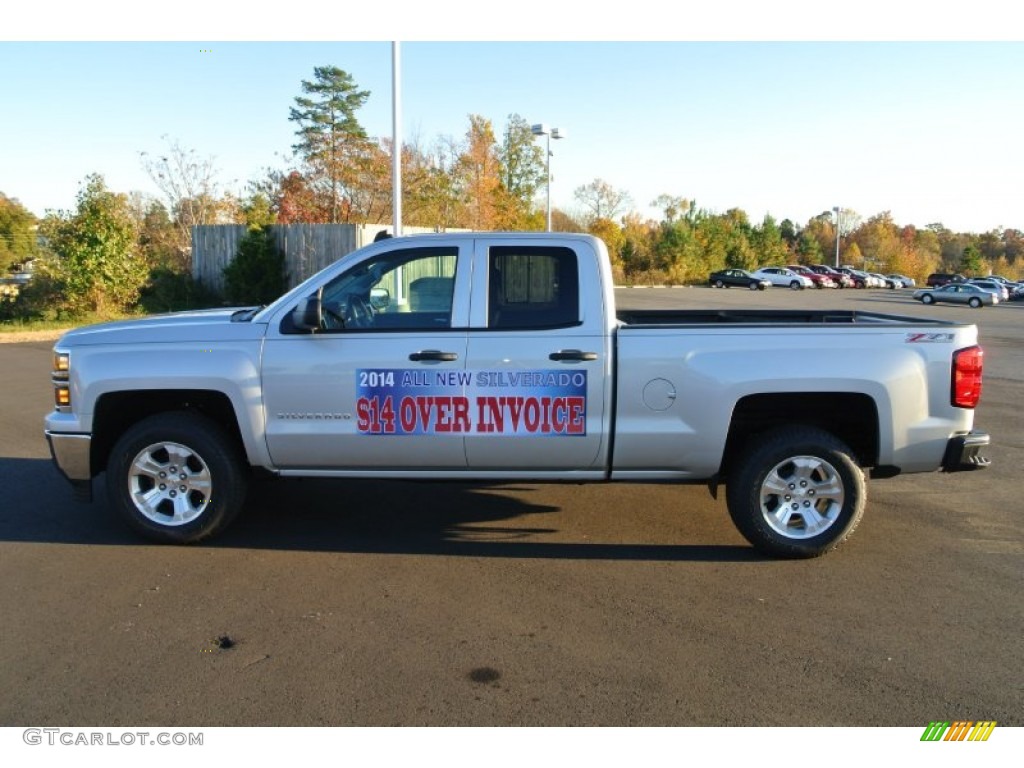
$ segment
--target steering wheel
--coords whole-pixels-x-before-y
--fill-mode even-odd
[[[374,326],[374,314],[372,308],[361,296],[355,295],[350,295],[347,300],[347,304],[344,311],[344,321],[345,327],[354,328],[366,328]]]
[[[325,303],[321,305],[321,328],[325,331],[343,330],[346,326],[346,322],[340,307],[337,304],[332,306]]]

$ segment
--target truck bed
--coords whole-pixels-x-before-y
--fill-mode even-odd
[[[816,324],[821,325],[848,324],[893,325],[942,326],[951,324],[945,321],[861,311],[839,310],[741,310],[708,310],[704,309],[688,310],[658,309],[654,310],[619,310],[616,315],[619,321],[628,326],[654,326],[727,325],[770,326]]]

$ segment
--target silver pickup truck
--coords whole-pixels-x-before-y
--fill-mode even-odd
[[[283,476],[571,482],[638,481],[705,482],[713,494],[724,483],[730,517],[754,547],[778,557],[810,557],[832,550],[848,537],[864,514],[867,471],[871,476],[984,467],[989,435],[971,430],[983,379],[976,326],[846,311],[616,311],[608,256],[601,240],[585,235],[476,233],[395,238],[372,244],[341,259],[266,307],[173,314],[81,328],[65,334],[54,347],[55,409],[44,421],[54,461],[82,498],[91,499],[92,479],[104,471],[108,500],[134,529],[157,541],[185,543],[203,539],[226,527],[244,505],[248,471],[255,466]]]

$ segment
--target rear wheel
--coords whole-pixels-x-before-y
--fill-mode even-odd
[[[754,439],[741,454],[727,485],[727,504],[731,518],[739,531],[757,550],[772,556],[790,558],[807,558],[821,555],[836,548],[851,535],[863,515],[866,502],[866,484],[863,473],[847,446],[828,432],[810,427],[783,428]]]
[[[976,297],[970,299],[969,304],[972,308],[977,308],[981,307],[982,303],[980,299]]]
[[[723,280],[719,279],[714,282],[714,287],[719,288],[723,288],[725,284]]]
[[[237,515],[244,501],[246,486],[246,468],[238,449],[217,424],[196,413],[178,412],[154,415],[129,428],[116,443],[109,458],[106,473],[106,487],[110,503],[130,527],[150,539],[163,543],[190,543],[206,538],[224,529]]]

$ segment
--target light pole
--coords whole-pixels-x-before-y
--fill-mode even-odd
[[[836,232],[835,269],[839,269],[840,251],[840,217],[842,210],[840,207],[836,206],[832,209],[836,216],[836,222],[835,226]]]
[[[551,214],[551,181],[550,158],[552,155],[550,148],[550,140],[565,138],[566,133],[558,128],[550,128],[545,124],[535,124],[531,126],[531,131],[534,136],[546,136],[546,192],[547,204],[546,231],[551,232],[552,223]]]

